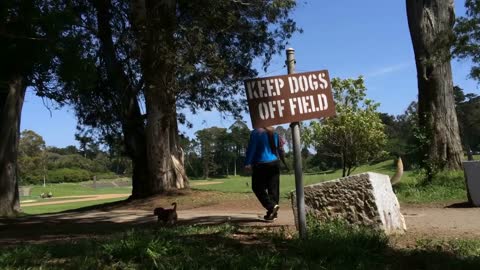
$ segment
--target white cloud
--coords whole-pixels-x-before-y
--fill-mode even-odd
[[[413,64],[410,60],[409,62],[405,62],[398,64],[393,65],[385,67],[382,68],[369,73],[364,77],[369,77],[369,78],[382,76],[387,74],[395,72],[401,70],[405,69],[413,65]]]

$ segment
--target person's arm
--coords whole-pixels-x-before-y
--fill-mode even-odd
[[[253,130],[250,135],[249,143],[247,149],[245,161],[244,163],[245,167],[250,166],[252,165],[254,156],[256,151],[256,145],[257,143],[254,132]]]
[[[285,142],[284,142],[283,138],[278,135],[278,147],[277,149],[279,157],[282,162],[288,171],[289,171],[289,168],[285,160],[285,155],[284,146]]]

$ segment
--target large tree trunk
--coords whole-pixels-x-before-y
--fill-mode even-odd
[[[117,113],[121,115],[124,144],[127,154],[132,160],[133,171],[132,178],[132,194],[131,198],[141,198],[150,195],[149,187],[146,185],[148,177],[148,172],[147,155],[145,137],[145,127],[137,99],[138,92],[130,82],[125,73],[121,64],[118,59],[116,54],[112,37],[111,22],[111,0],[92,1],[95,5],[98,25],[98,36],[100,40],[102,57],[106,65],[108,79],[110,83],[116,90],[120,92],[121,100],[112,102],[118,103],[118,109]]]
[[[407,0],[406,3],[408,20],[416,61],[419,94],[418,106],[419,126],[425,130],[426,140],[423,152],[428,170],[432,173],[437,170],[448,169],[461,169],[462,149],[455,107],[450,59],[450,43],[452,35],[452,28],[455,20],[453,0]]]
[[[26,88],[22,77],[18,76],[7,83],[7,85],[0,84],[0,173],[0,216],[10,216],[14,215],[20,211],[18,186],[17,171],[17,152],[19,140],[19,133],[21,114]]]
[[[147,115],[146,137],[149,174],[147,185],[151,194],[160,193],[171,189],[187,187],[188,184],[183,162],[183,152],[178,142],[178,134],[175,92],[176,94],[175,67],[176,50],[174,39],[174,34],[176,27],[176,0],[132,0],[132,24],[136,32],[141,58],[142,71],[146,86],[145,92]]]

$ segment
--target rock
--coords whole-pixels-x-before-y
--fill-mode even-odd
[[[389,177],[386,175],[369,172],[368,173],[360,174],[325,182],[307,186],[304,187],[306,211],[307,215],[313,215],[318,219],[323,221],[337,219],[342,219],[352,224],[369,226],[375,229],[383,230],[386,234],[401,233],[406,232],[406,226],[404,218],[400,211],[400,207],[397,198],[392,189]],[[291,200],[296,224],[297,222],[297,215],[295,191],[291,191]]]
[[[478,207],[480,206],[480,161],[463,161],[464,172],[467,189],[468,200],[471,205]]]

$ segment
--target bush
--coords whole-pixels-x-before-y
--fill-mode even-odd
[[[97,180],[103,180],[116,179],[120,176],[112,172],[106,172],[104,173],[92,173],[92,175],[95,175]],[[91,180],[94,178],[90,179]]]
[[[86,170],[82,169],[60,168],[62,169],[57,169],[49,171],[48,174],[47,180],[49,183],[72,182],[79,182],[91,180],[93,176],[92,173]]]

